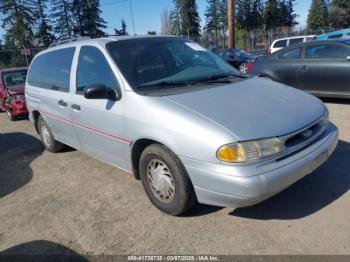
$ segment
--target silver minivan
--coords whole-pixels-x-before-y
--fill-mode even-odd
[[[238,207],[253,205],[275,195],[314,170],[327,160],[337,146],[338,130],[328,119],[328,110],[320,100],[308,94],[275,82],[241,74],[218,57],[191,40],[178,37],[147,37],[127,36],[79,40],[59,43],[36,55],[29,68],[25,91],[30,117],[47,150],[56,152],[68,145],[93,157],[133,174],[136,178],[141,180],[148,197],[155,206],[167,214],[178,215],[190,209],[196,202],[219,206]]]

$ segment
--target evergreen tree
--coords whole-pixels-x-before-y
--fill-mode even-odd
[[[279,23],[278,5],[276,0],[267,0],[267,1],[264,8],[263,14],[263,18],[264,22],[265,30],[272,32],[279,26],[278,21]]]
[[[49,24],[48,20],[45,13],[46,5],[43,0],[37,0],[37,17],[39,21],[38,26],[38,30],[35,36],[38,41],[39,45],[41,45],[45,47],[47,47],[51,44],[54,39],[54,37],[51,32],[52,28]]]
[[[341,17],[338,17],[340,21],[339,22],[339,26],[342,27],[347,28],[345,27],[350,27],[350,1],[348,0],[333,0],[331,3],[331,8],[333,7],[337,9],[337,11],[340,16]]]
[[[326,3],[325,0],[313,0],[312,2],[307,21],[307,28],[309,31],[313,31],[322,29],[329,25],[328,22],[328,8]]]
[[[4,15],[2,26],[6,30],[5,39],[5,45],[9,45],[16,48],[31,47],[33,43],[34,38],[34,34],[33,29],[35,22],[35,2],[32,0],[24,0],[20,1],[12,0],[2,0],[1,6],[1,11]]]
[[[76,18],[75,20],[74,32],[82,36],[98,37],[105,36],[103,29],[107,28],[106,23],[102,17],[101,18],[100,1],[98,0],[86,0],[84,1],[79,1],[73,2],[72,7],[72,11]]]
[[[51,16],[54,21],[55,27],[54,25],[54,30],[56,34],[57,34],[59,38],[71,38],[73,34],[74,25],[73,16],[72,4],[72,0],[51,0],[51,7],[52,7],[51,11],[52,15]]]
[[[180,12],[181,22],[181,34],[194,39],[198,39],[200,35],[200,18],[198,12],[198,8],[195,0],[180,0],[181,4]]]
[[[217,47],[218,43],[218,31],[220,30],[221,26],[220,21],[221,23],[220,3],[221,5],[220,0],[208,0],[208,5],[204,15],[205,15],[206,19],[206,23],[204,29],[208,32],[214,31],[215,33],[215,44]]]
[[[171,34],[176,35],[181,35],[181,24],[180,13],[181,5],[180,1],[182,0],[173,0],[174,8],[171,12],[170,14],[171,28]]]

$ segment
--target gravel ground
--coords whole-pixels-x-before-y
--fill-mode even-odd
[[[56,154],[45,152],[29,120],[10,122],[4,113],[0,114],[0,254],[66,254],[75,253],[83,255],[112,254],[289,254],[350,254],[350,189],[350,101],[327,101],[331,119],[340,128],[340,142],[334,154],[329,161],[313,173],[278,195],[256,206],[240,209],[220,208],[200,205],[183,217],[172,217],[161,213],[151,205],[143,191],[141,183],[133,179],[131,175],[93,159],[79,152],[71,150]]]

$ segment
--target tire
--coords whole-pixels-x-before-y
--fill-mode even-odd
[[[239,68],[238,66],[240,72],[244,74],[247,74],[248,72],[248,63],[246,62],[242,62],[239,66]]]
[[[7,110],[6,112],[9,120],[11,121],[15,121],[16,119],[16,117],[12,115],[10,110]]]
[[[41,140],[45,148],[50,152],[55,153],[60,151],[64,148],[64,144],[63,144],[60,142],[55,140],[49,127],[42,116],[39,116],[38,120],[38,126],[39,134],[41,138]]]
[[[139,168],[140,176],[143,186],[148,197],[153,204],[155,206],[160,210],[165,213],[176,216],[183,214],[195,205],[196,199],[194,189],[185,169],[179,159],[165,146],[157,144],[154,144],[149,146],[143,151],[141,155]],[[167,193],[162,195],[161,191],[156,189],[163,188],[167,189],[162,191]],[[163,171],[156,174],[155,170]]]

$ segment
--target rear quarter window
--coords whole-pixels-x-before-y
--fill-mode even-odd
[[[275,43],[273,47],[274,48],[283,48],[287,46],[287,40],[280,40],[276,42]]]
[[[53,51],[40,55],[36,58],[34,60],[30,68],[28,75],[28,83],[31,85],[42,88],[56,90],[65,92],[69,92],[70,83],[70,79],[72,60],[74,55],[75,49],[74,47],[70,48],[66,48]]]

